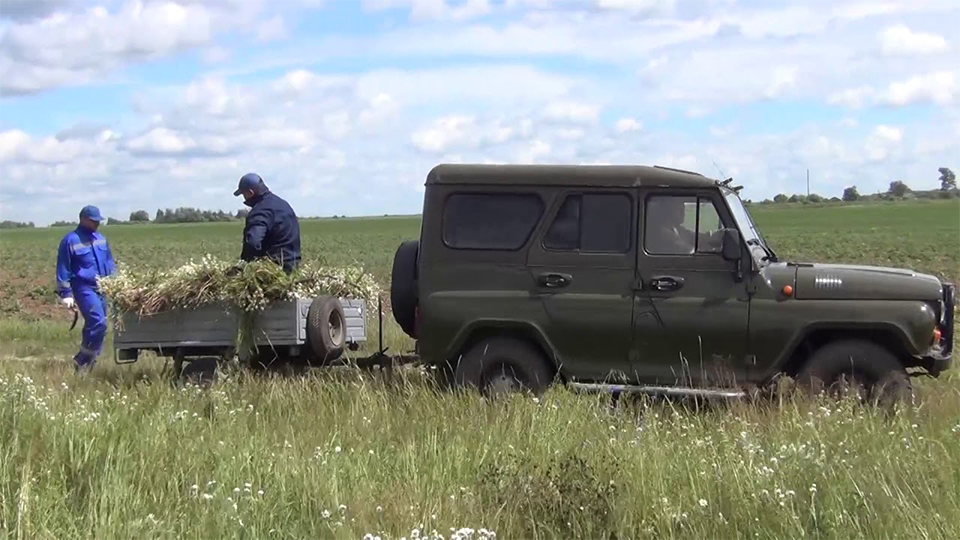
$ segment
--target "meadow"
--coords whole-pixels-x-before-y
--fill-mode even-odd
[[[786,395],[774,403],[734,403],[697,410],[675,403],[625,399],[613,408],[608,398],[556,388],[538,400],[525,397],[490,403],[472,395],[434,391],[428,374],[416,368],[386,375],[345,370],[314,370],[295,376],[227,371],[211,389],[170,385],[161,360],[116,367],[106,357],[89,377],[75,378],[70,361],[80,336],[67,330],[71,316],[55,307],[54,268],[57,241],[68,229],[0,231],[0,537],[233,538],[715,538],[960,537],[960,377],[955,369],[936,380],[915,379],[919,401],[892,416],[845,401],[805,400]],[[782,259],[908,267],[960,283],[960,200],[816,207],[786,206],[751,208],[760,229]],[[304,257],[330,264],[359,264],[371,270],[386,290],[393,253],[400,240],[418,237],[419,220],[413,217],[304,221]],[[240,223],[103,227],[118,260],[133,267],[176,265],[208,253],[228,258],[239,253]],[[384,339],[394,352],[412,346],[386,313]]]

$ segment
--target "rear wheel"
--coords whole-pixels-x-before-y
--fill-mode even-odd
[[[457,386],[476,388],[484,395],[490,397],[519,392],[529,392],[535,395],[540,395],[552,384],[553,374],[547,359],[540,349],[528,341],[512,337],[492,337],[477,342],[463,355],[454,371],[454,381]]]
[[[330,296],[322,296],[314,299],[309,308],[307,316],[307,341],[312,353],[311,363],[322,365],[337,359],[342,355],[346,338],[346,326],[345,317],[342,306],[337,298]]]
[[[845,340],[827,344],[816,351],[798,374],[798,381],[801,386],[811,392],[818,393],[824,391],[836,397],[845,390],[857,392],[863,401],[888,406],[911,400],[913,396],[912,386],[907,372],[894,354],[878,344],[863,340]]]

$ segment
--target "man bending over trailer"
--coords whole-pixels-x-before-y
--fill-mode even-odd
[[[288,275],[299,265],[301,257],[300,236],[298,219],[294,211],[287,202],[269,190],[260,176],[254,173],[248,173],[241,178],[234,196],[244,195],[244,203],[252,209],[247,216],[243,235],[242,260],[249,261],[263,257],[268,257],[281,266]]]
[[[105,237],[97,231],[102,218],[96,206],[85,206],[80,213],[80,222],[77,228],[64,236],[59,245],[56,269],[57,289],[62,305],[73,310],[78,309],[85,319],[80,348],[74,359],[76,372],[92,369],[101,350],[107,330],[107,309],[105,299],[98,287],[97,279],[115,273],[115,265],[110,247]]]

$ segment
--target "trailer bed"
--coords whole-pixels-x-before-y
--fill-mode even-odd
[[[226,354],[236,346],[241,317],[228,305],[209,305],[193,309],[177,309],[141,317],[134,313],[123,313],[116,321],[113,341],[115,361],[119,363],[131,363],[137,360],[140,351],[152,351],[161,356],[196,356]],[[276,349],[289,356],[298,356],[302,347],[307,344],[307,315],[313,299],[297,299],[271,303],[266,309],[256,314],[253,327],[254,340],[258,348]],[[354,351],[367,341],[366,320],[366,303],[363,299],[339,298],[344,314],[346,347]]]

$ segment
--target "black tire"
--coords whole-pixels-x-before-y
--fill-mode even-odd
[[[824,391],[835,393],[843,388],[844,384],[851,384],[857,386],[861,392],[861,397],[873,404],[888,406],[912,400],[913,392],[911,381],[904,367],[893,353],[886,348],[870,341],[852,339],[829,343],[816,351],[798,374],[797,380],[801,388],[813,393]]]
[[[309,308],[307,316],[307,344],[313,354],[310,360],[310,364],[324,365],[341,357],[346,341],[346,322],[344,312],[341,304],[337,298],[330,296],[321,296],[314,299]]]
[[[546,358],[539,348],[528,341],[511,337],[492,337],[477,342],[461,357],[454,371],[453,376],[455,386],[478,389],[484,396],[493,396],[520,391],[527,391],[539,397],[553,382],[553,373]]]
[[[202,388],[208,388],[218,380],[218,357],[199,357],[185,364],[180,374],[181,381],[196,385]]]
[[[414,332],[416,313],[416,308],[418,303],[417,282],[417,260],[419,248],[419,241],[413,240],[401,243],[394,255],[391,280],[391,306],[394,318],[405,333],[411,337],[415,337]]]

